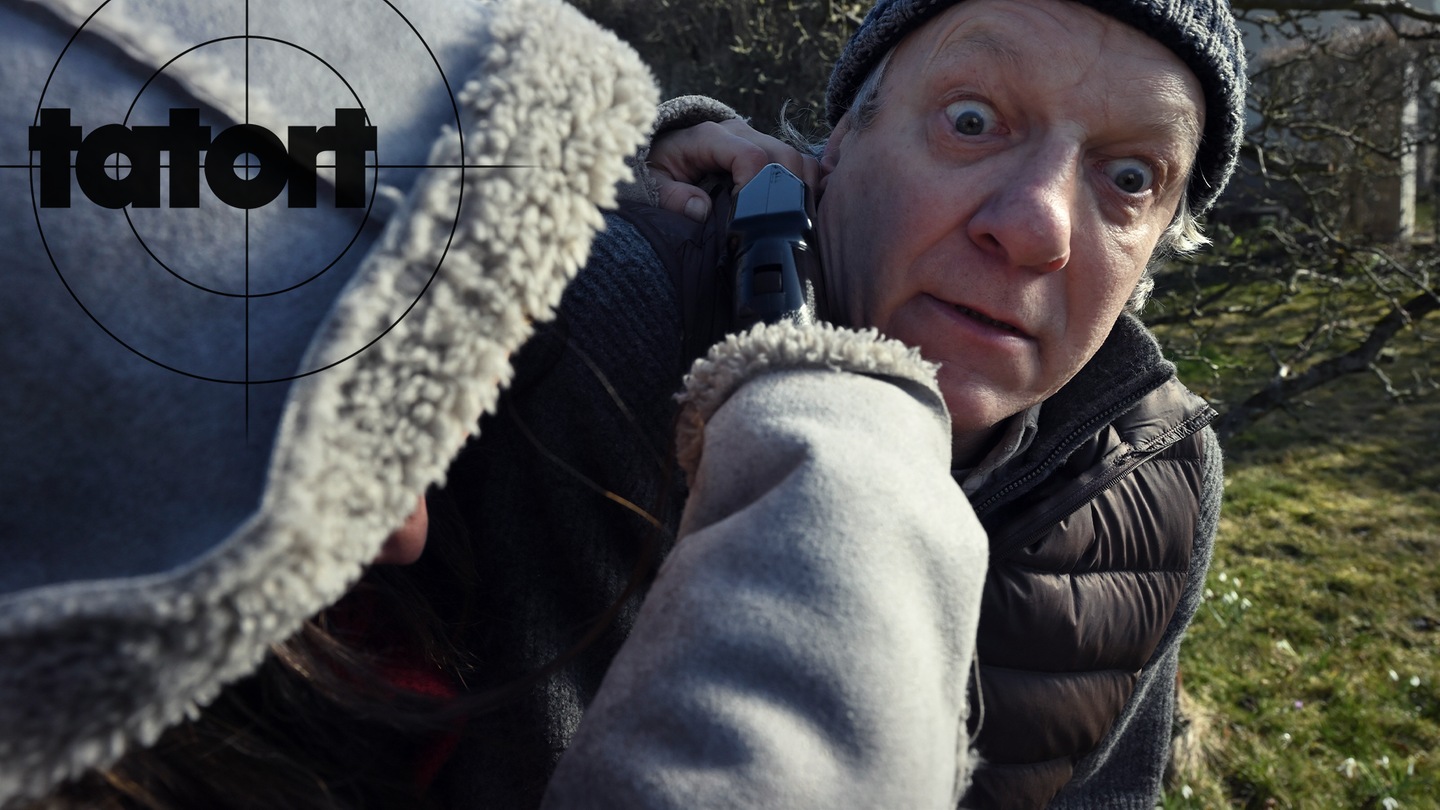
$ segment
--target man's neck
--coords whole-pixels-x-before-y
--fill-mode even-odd
[[[984,459],[1002,433],[1008,419],[983,431],[964,434],[952,434],[952,460],[951,465],[953,469],[963,469],[975,467]]]
[[[1037,435],[1041,405],[1037,405],[1012,416],[991,428],[981,440],[978,448],[970,449],[967,456],[961,456],[956,450],[959,439],[952,439],[952,452],[956,460],[952,465],[952,472],[968,494],[972,494],[988,482],[998,469],[1027,451]]]

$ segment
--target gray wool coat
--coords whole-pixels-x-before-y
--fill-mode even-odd
[[[773,327],[728,339],[696,365],[683,386],[675,293],[649,246],[624,221],[610,217],[589,264],[567,291],[557,318],[518,356],[514,388],[452,468],[436,512],[453,509],[478,558],[475,568],[499,573],[477,598],[486,622],[471,638],[478,657],[495,664],[479,688],[506,683],[570,653],[595,618],[620,598],[623,609],[604,633],[489,722],[473,723],[437,788],[451,806],[535,807],[611,807],[954,806],[969,776],[966,691],[986,553],[983,530],[949,473],[949,420],[930,366],[912,350],[873,334],[827,328]],[[643,602],[624,591],[651,535],[668,555]],[[635,512],[656,516],[664,530],[658,532]]]

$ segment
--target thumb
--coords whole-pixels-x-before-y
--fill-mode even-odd
[[[658,182],[656,189],[661,207],[672,212],[679,213],[697,222],[703,222],[710,213],[711,205],[709,196],[698,187],[670,179],[663,179]]]

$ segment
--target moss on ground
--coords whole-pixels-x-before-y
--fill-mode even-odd
[[[1165,796],[1164,807],[1327,808],[1440,808],[1440,459],[1440,393],[1431,390],[1400,401],[1392,399],[1378,376],[1355,375],[1310,393],[1286,412],[1272,414],[1228,442],[1225,507],[1206,601],[1181,653],[1184,685],[1210,723],[1201,764]],[[1273,368],[1256,335],[1296,327],[1296,309],[1277,311],[1260,331],[1241,322],[1208,325],[1205,352],[1225,366],[1196,361],[1182,367],[1182,374],[1213,398],[1238,398]],[[1382,369],[1395,382],[1425,377],[1435,345],[1420,333],[1406,332]],[[1171,328],[1165,336],[1182,344],[1194,336],[1193,326]]]

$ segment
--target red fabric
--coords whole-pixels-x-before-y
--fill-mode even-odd
[[[380,676],[389,684],[401,690],[442,700],[456,698],[462,690],[458,681],[433,663],[384,613],[374,590],[362,587],[354,590],[328,612],[332,625],[343,635],[360,640],[363,646],[381,655],[378,667]],[[411,766],[412,781],[421,795],[428,790],[459,744],[465,725],[465,718],[458,718],[449,730],[437,732],[416,746]]]
[[[415,693],[442,699],[456,698],[460,690],[454,679],[423,658],[401,659],[388,659],[381,669],[383,677],[396,687]],[[436,733],[428,740],[418,746],[412,765],[413,781],[421,793],[426,792],[458,746],[465,723],[462,717],[456,721],[452,730]]]

